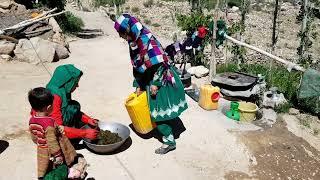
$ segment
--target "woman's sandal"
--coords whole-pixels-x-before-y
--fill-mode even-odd
[[[167,145],[163,144],[160,148],[156,149],[155,152],[156,154],[160,154],[163,155],[171,151],[176,149],[176,146],[174,145]]]

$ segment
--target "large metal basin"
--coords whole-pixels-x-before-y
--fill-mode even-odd
[[[108,153],[114,151],[120,147],[129,137],[130,135],[130,131],[128,127],[119,123],[111,122],[102,122],[100,121],[98,125],[101,130],[108,130],[114,133],[118,133],[118,134],[122,139],[123,140],[117,143],[106,145],[98,145],[91,142],[92,141],[88,139],[84,139],[84,143],[86,144],[88,148],[95,152],[100,153]],[[86,128],[90,128],[87,126],[83,127]]]

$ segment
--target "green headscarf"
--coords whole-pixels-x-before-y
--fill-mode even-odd
[[[68,65],[63,65],[59,66],[55,69],[54,73],[51,79],[47,85],[46,88],[50,90],[52,94],[56,94],[56,95],[60,96],[61,100],[62,100],[62,104],[61,108],[63,116],[63,120],[67,122],[71,120],[69,116],[68,115],[68,111],[72,111],[73,108],[75,112],[75,108],[69,107],[71,100],[71,91],[72,89],[76,84],[79,80],[83,73],[73,65],[71,64],[66,64]],[[80,106],[76,108],[76,109],[80,109]]]

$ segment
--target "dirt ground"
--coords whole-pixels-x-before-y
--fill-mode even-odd
[[[274,126],[263,131],[256,131],[240,133],[239,136],[239,140],[245,144],[253,154],[256,162],[251,168],[252,176],[239,172],[231,172],[225,176],[228,179],[290,179],[294,180],[303,179],[320,179],[320,153],[306,141],[302,138],[298,137],[288,130],[286,126],[286,122],[281,119],[280,118]]]

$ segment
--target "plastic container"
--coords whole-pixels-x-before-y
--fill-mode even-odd
[[[144,92],[142,94],[138,96],[134,93],[130,94],[126,101],[125,106],[130,117],[133,125],[135,129],[138,133],[145,134],[146,134],[153,130],[155,126],[155,124],[151,122],[151,117],[147,99],[147,94],[148,93]]]
[[[220,89],[219,87],[215,87],[209,84],[205,84],[207,85],[202,85],[200,88],[199,105],[201,107],[206,110],[214,110],[218,109],[218,102],[220,98]]]
[[[255,120],[256,118],[256,114],[258,110],[258,106],[256,104],[248,102],[239,102],[240,119],[240,121],[247,122],[251,122]]]

